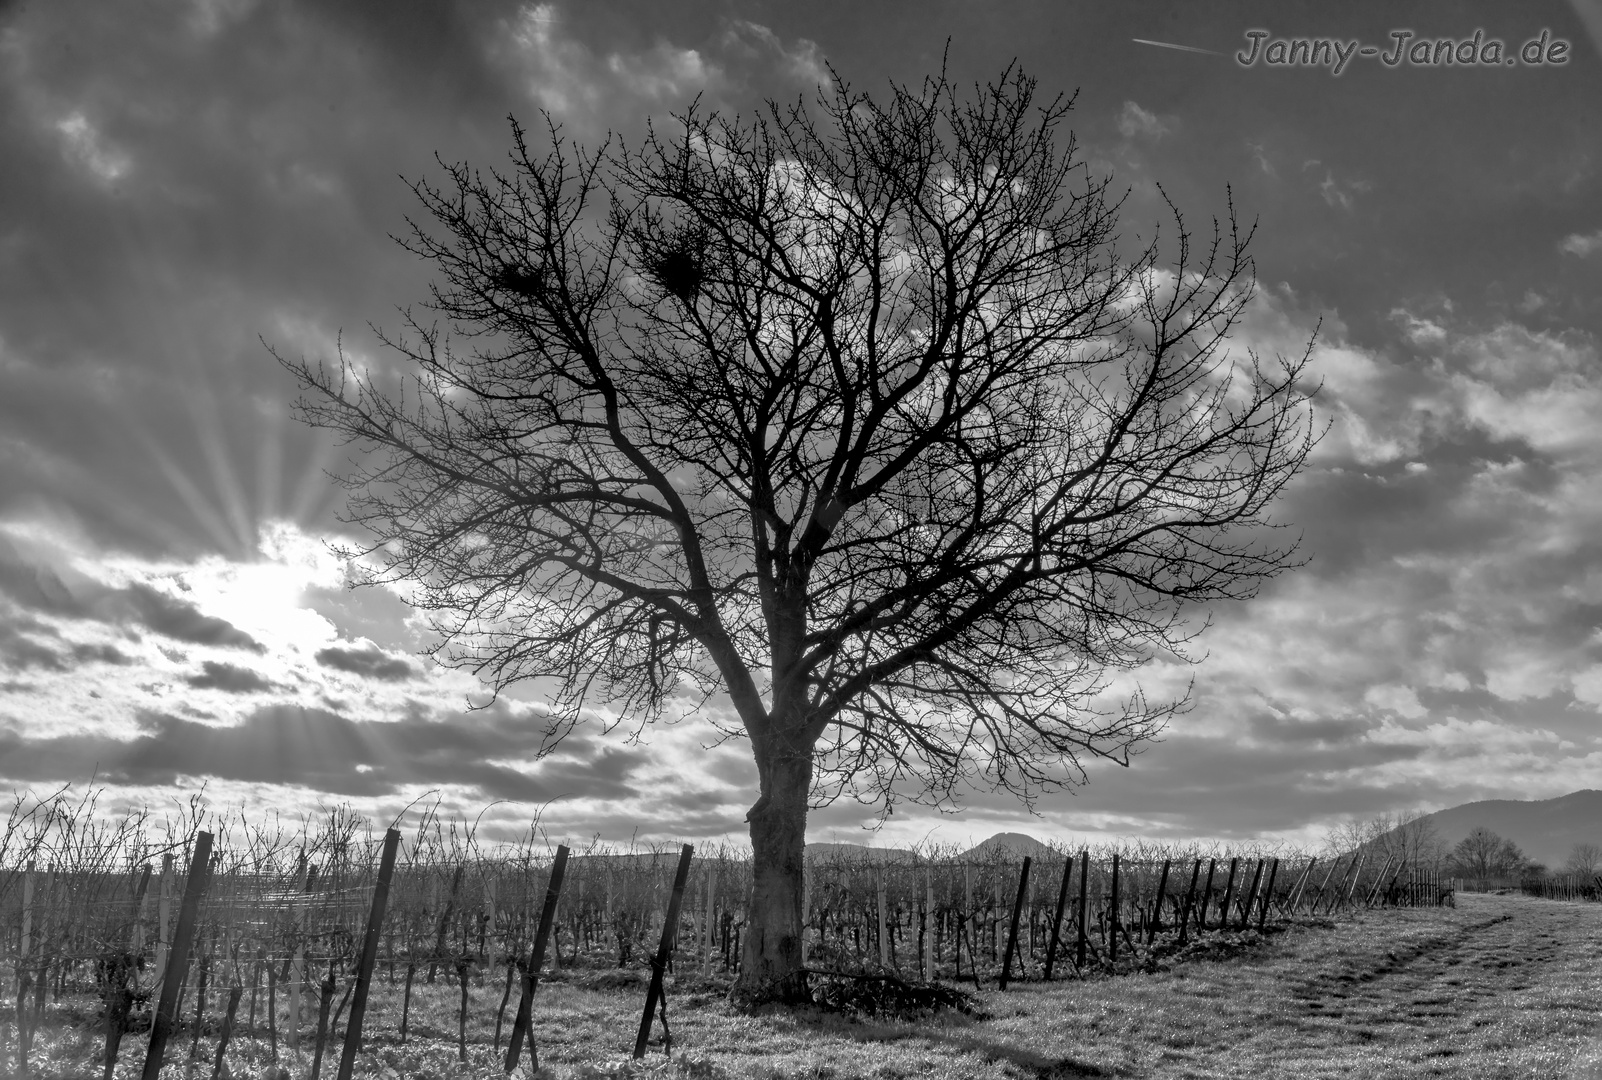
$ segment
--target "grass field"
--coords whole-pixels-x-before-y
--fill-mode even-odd
[[[542,984],[534,1013],[543,1076],[581,1080],[628,1076],[900,1080],[909,1077],[1374,1077],[1602,1077],[1602,905],[1465,894],[1457,907],[1366,911],[1326,925],[1293,928],[1250,950],[1222,959],[1191,962],[1153,973],[1043,984],[1025,983],[980,994],[991,1017],[982,1021],[951,1013],[917,1023],[879,1023],[818,1014],[742,1014],[727,1007],[715,987],[684,979],[671,988],[668,1014],[674,1038],[671,1061],[662,1052],[659,1027],[645,1063],[628,1063],[644,995],[638,985],[609,989],[562,979]],[[473,988],[467,1066],[456,1065],[458,987],[453,984],[420,985],[412,1005],[410,1042],[399,1046],[392,1000],[370,1013],[363,1075],[388,1077],[499,1076],[489,1043],[499,988],[492,979]],[[86,1025],[75,1035],[63,1030],[49,1064],[34,1075],[74,1077],[87,1067],[97,1033]],[[233,1074],[256,1077],[263,1060],[252,1045],[236,1040]],[[143,1047],[132,1036],[117,1075],[133,1075]],[[309,1057],[283,1059],[296,1079],[308,1074]],[[175,1064],[163,1074],[185,1075]]]

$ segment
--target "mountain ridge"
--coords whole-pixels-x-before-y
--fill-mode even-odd
[[[1543,800],[1479,800],[1444,809],[1424,816],[1421,821],[1429,822],[1448,851],[1476,827],[1483,827],[1519,845],[1527,856],[1553,870],[1560,870],[1574,845],[1582,843],[1602,844],[1602,789],[1581,789],[1565,795]]]

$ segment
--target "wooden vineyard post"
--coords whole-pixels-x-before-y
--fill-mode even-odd
[[[1188,925],[1200,873],[1201,860],[1198,856],[1194,862],[1192,875],[1180,915],[1179,924],[1179,943],[1184,944],[1188,939]]]
[[[1347,907],[1352,906],[1354,898],[1366,861],[1367,851],[1359,853],[1352,868],[1350,880],[1343,879],[1342,888],[1336,898],[1336,907]],[[1398,875],[1403,867],[1402,862],[1397,864]]]
[[[1243,931],[1248,928],[1252,908],[1257,896],[1257,890],[1261,882],[1261,876],[1265,861],[1259,857],[1253,876],[1251,884],[1245,895],[1241,914],[1237,929]]]
[[[1259,909],[1258,926],[1259,933],[1264,930],[1265,924],[1273,894],[1274,885],[1280,860],[1276,857],[1272,860],[1268,880],[1263,893]]]
[[[693,845],[685,844],[682,848],[657,952],[652,962],[652,972],[643,1014],[632,1058],[638,1060],[644,1057],[653,1021],[653,1014],[662,998],[664,972],[674,946],[680,907],[693,855]],[[665,1043],[671,1049],[671,1036],[666,1027],[666,1013],[663,1009]]]
[[[486,967],[493,971],[497,936],[497,879],[485,872],[483,879],[483,885],[485,896],[485,931],[488,936],[485,951]],[[389,966],[390,981],[393,983],[394,965],[391,959]]]
[[[889,970],[889,945],[887,931],[887,908],[888,904],[886,879],[881,871],[876,880],[877,921],[877,944],[879,968],[881,972]]]
[[[163,976],[160,998],[153,1018],[149,1043],[141,1080],[158,1080],[166,1043],[176,1022],[177,998],[185,978],[189,952],[192,943],[200,899],[205,889],[213,838],[210,832],[201,831],[196,834],[195,843],[167,966]]]
[[[30,956],[31,946],[35,882],[35,862],[30,860],[24,875],[22,890],[22,918],[17,964],[17,994],[15,1011],[17,1034],[17,1076],[24,1078],[28,1077],[28,1056],[30,1039],[27,1027],[27,1012],[25,1000],[31,987],[31,981],[27,965]]]
[[[386,831],[368,920],[362,946],[337,1080],[351,1080],[356,1054],[361,1044],[361,1035],[373,969],[376,963],[378,947],[401,834],[392,828]]]
[[[1287,915],[1295,915],[1317,862],[1317,856],[1311,858],[1298,877],[1292,888],[1287,900],[1284,910]]]
[[[1326,914],[1331,914],[1341,906],[1344,898],[1348,892],[1348,885],[1354,885],[1362,865],[1358,854],[1354,853],[1351,861],[1337,883],[1333,891],[1329,906],[1326,910]]]
[[[1386,886],[1386,872],[1391,866],[1391,860],[1386,859],[1386,865],[1379,871],[1379,875],[1375,882],[1375,889],[1379,896],[1379,901],[1383,902],[1389,892],[1395,885],[1395,881],[1402,876],[1402,869],[1408,863],[1403,860],[1397,863],[1397,871],[1391,877],[1391,885]],[[1373,908],[1373,898],[1367,903]]]
[[[964,884],[965,892],[964,907],[958,922],[958,938],[959,972],[960,976],[960,953],[962,942],[967,941],[971,973],[977,991],[979,987],[979,959],[973,931],[975,919],[972,874],[972,864],[964,861]]]
[[[1206,927],[1207,910],[1211,901],[1213,883],[1217,862],[1216,858],[1209,858],[1206,881],[1197,911],[1197,924],[1198,932],[1205,932]]]
[[[1076,969],[1082,970],[1086,962],[1088,907],[1088,848],[1081,853],[1081,870],[1079,886],[1078,921],[1076,949]]]
[[[712,970],[712,959],[717,935],[714,920],[716,912],[716,897],[717,869],[708,862],[707,867],[707,883],[706,898],[707,920],[702,970],[703,977],[710,977]]]
[[[163,855],[163,864],[157,906],[157,938],[155,956],[155,982],[151,989],[151,997],[158,1000],[163,988],[162,984],[167,967],[171,943],[171,907],[175,868],[175,855],[169,851]]]
[[[1071,855],[1066,858],[1063,872],[1059,887],[1059,894],[1048,941],[1047,954],[1044,971],[1044,978],[1047,982],[1051,979],[1058,946],[1061,923],[1068,896],[1072,872],[1073,861]]]
[[[1337,856],[1328,868],[1316,891],[1308,909],[1309,915],[1316,916],[1318,906],[1322,899],[1326,887],[1340,861],[1340,856]]]
[[[1004,991],[1011,977],[1011,965],[1016,950],[1020,917],[1025,899],[1032,857],[1024,855],[1010,925],[998,989]]]
[[[1149,951],[1161,924],[1162,909],[1166,898],[1166,887],[1171,866],[1171,859],[1165,859],[1161,871],[1155,902],[1153,908],[1153,918],[1149,928],[1147,938],[1147,947]]]
[[[1357,855],[1354,853],[1346,865],[1342,868],[1337,862],[1335,879],[1330,888],[1331,898],[1325,910],[1326,915],[1332,913],[1338,905],[1339,898],[1352,868],[1357,865]],[[1318,902],[1315,901],[1315,909]]]
[[[289,1050],[299,1055],[299,1032],[301,1020],[301,1000],[306,966],[303,954],[304,947],[297,932],[296,942],[290,957],[287,971],[289,980],[288,993],[288,1026],[285,1033],[285,1041]]]
[[[555,911],[559,898],[569,850],[565,845],[558,845],[553,863],[546,896],[528,965],[523,974],[522,991],[505,1061],[505,1071],[509,1076],[516,1070],[525,1034],[529,1036],[531,1056],[537,1057],[531,1034],[532,1003],[537,987],[538,975],[549,939]]]
[[[1368,853],[1365,851],[1360,854],[1354,871],[1352,881],[1346,891],[1345,902],[1346,906],[1355,906],[1355,895],[1358,889],[1362,872],[1366,863]],[[1400,871],[1400,864],[1397,870]]]
[[[1238,857],[1231,857],[1230,865],[1223,898],[1219,913],[1219,931],[1228,931],[1230,919],[1230,910],[1239,861]]]
[[[1112,859],[1111,891],[1107,924],[1108,935],[1107,940],[1109,961],[1115,963],[1117,956],[1117,941],[1119,925],[1120,886],[1120,853],[1114,852]]]
[[[935,896],[932,881],[932,870],[926,866],[925,873],[926,896],[924,921],[925,925],[924,950],[926,981],[932,983],[937,982],[937,956],[935,932]]]

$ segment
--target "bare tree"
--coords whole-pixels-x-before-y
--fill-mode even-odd
[[[285,362],[306,389],[299,415],[376,453],[347,477],[349,520],[371,530],[379,580],[410,580],[442,637],[436,656],[501,688],[526,679],[550,680],[549,746],[596,704],[639,726],[721,693],[733,708],[722,735],[750,740],[761,787],[747,817],[756,861],[742,988],[762,997],[801,992],[801,876],[807,809],[845,794],[891,811],[897,799],[951,807],[970,784],[998,786],[1025,799],[1082,779],[1086,756],[1124,762],[1185,702],[1110,691],[1115,674],[1183,650],[1201,628],[1180,618],[1186,605],[1245,597],[1298,559],[1266,512],[1315,444],[1303,356],[1266,362],[1227,343],[1254,287],[1245,231],[1230,216],[1197,251],[1178,214],[1172,246],[1119,255],[1118,201],[1084,169],[1063,126],[1071,101],[1036,102],[1034,82],[1015,71],[965,97],[943,75],[875,102],[839,83],[819,96],[821,123],[801,103],[739,120],[693,110],[634,148],[589,151],[566,144],[554,126],[538,152],[516,125],[509,174],[448,165],[443,186],[414,185],[429,217],[403,243],[438,268],[431,304],[448,329],[407,316],[408,332],[386,340],[417,374],[403,393],[350,366]]]
[[[1534,866],[1517,844],[1482,826],[1471,828],[1467,836],[1451,849],[1450,859],[1455,875],[1467,878],[1502,878],[1520,875]]]
[[[1593,877],[1602,872],[1602,846],[1594,843],[1579,843],[1572,847],[1564,867],[1564,873]]]
[[[1350,821],[1334,827],[1326,841],[1326,846],[1333,854],[1367,848],[1379,862],[1388,859],[1409,864],[1415,867],[1434,866],[1445,856],[1445,846],[1432,819],[1422,811],[1412,810],[1397,813],[1383,812],[1366,819]]]

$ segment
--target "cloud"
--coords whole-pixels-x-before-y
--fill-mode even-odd
[[[1132,100],[1125,100],[1117,122],[1118,130],[1127,140],[1139,137],[1156,140],[1172,130],[1170,124],[1163,121],[1154,113],[1143,108]]]
[[[1346,181],[1338,180],[1331,172],[1327,172],[1325,179],[1318,184],[1318,190],[1320,195],[1328,205],[1347,211],[1352,210],[1357,195],[1366,193],[1372,189],[1372,183],[1364,180]]]
[[[149,710],[138,716],[139,734],[127,740],[91,735],[29,737],[14,729],[0,728],[0,776],[32,783],[47,778],[78,779],[99,768],[99,777],[111,785],[168,785],[207,779],[274,784],[349,797],[382,796],[412,785],[463,785],[482,798],[541,803],[566,793],[606,800],[637,795],[631,779],[645,762],[644,752],[636,748],[598,745],[578,735],[570,736],[542,761],[534,762],[546,735],[538,717],[504,708],[434,719],[422,714],[387,722],[356,722],[325,710],[273,704],[257,709],[236,725],[213,725]]]
[[[43,644],[34,638],[19,632],[13,627],[0,624],[0,661],[6,668],[19,672],[34,668],[56,671],[66,671],[68,666],[62,656],[55,650]]]
[[[258,693],[274,689],[275,684],[249,669],[223,662],[205,661],[202,665],[202,674],[187,677],[185,681],[190,686],[197,689],[215,689],[234,694]]]
[[[622,86],[640,97],[653,100],[676,100],[707,87],[717,76],[717,70],[710,66],[697,50],[679,48],[663,42],[645,54],[626,56],[615,53],[607,59],[607,68]]]
[[[29,550],[0,534],[0,592],[22,608],[61,618],[140,627],[158,635],[192,644],[261,652],[265,649],[255,639],[226,620],[201,613],[195,605],[138,580],[122,587],[112,587],[66,565],[52,566],[40,552]]]
[[[1560,242],[1559,247],[1561,251],[1581,258],[1587,258],[1598,251],[1602,251],[1602,228],[1595,232],[1587,234],[1576,233],[1568,235]]]
[[[1410,687],[1391,684],[1372,687],[1365,692],[1364,700],[1378,709],[1394,712],[1407,719],[1415,719],[1427,715],[1429,710],[1422,705],[1415,690]]]
[[[62,137],[70,157],[85,168],[100,181],[109,182],[120,179],[128,170],[132,162],[126,154],[108,146],[103,137],[82,112],[75,112],[56,124],[56,128]]]
[[[724,46],[750,59],[777,62],[776,67],[784,75],[807,86],[828,86],[832,80],[818,43],[805,38],[798,38],[793,46],[786,47],[779,36],[766,26],[747,20],[733,20],[723,39]]]
[[[1391,314],[1403,327],[1406,339],[1414,345],[1423,346],[1438,345],[1446,339],[1447,334],[1445,328],[1437,322],[1417,316],[1403,309],[1393,309]]]
[[[382,681],[397,682],[414,678],[419,673],[410,662],[390,656],[375,646],[359,649],[334,646],[317,651],[314,656],[318,663],[334,669]]]
[[[141,583],[136,583],[122,590],[120,596],[132,610],[135,621],[155,633],[192,644],[241,649],[260,653],[265,649],[249,635],[223,619],[202,614],[195,606]]]

